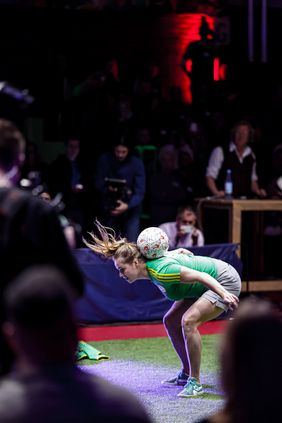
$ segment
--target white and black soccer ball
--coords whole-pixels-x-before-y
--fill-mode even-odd
[[[139,235],[137,239],[137,246],[143,255],[148,259],[154,259],[159,258],[165,255],[168,250],[169,246],[169,242],[167,234],[161,229],[157,227],[150,227],[143,230]]]

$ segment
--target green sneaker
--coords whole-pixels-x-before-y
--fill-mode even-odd
[[[170,379],[162,381],[161,383],[164,384],[172,386],[183,386],[187,384],[188,376],[182,369],[176,376]]]
[[[190,377],[187,382],[187,383],[184,388],[178,395],[180,397],[188,398],[189,397],[193,397],[199,395],[203,393],[203,388],[201,384],[197,382],[197,381],[194,377]]]

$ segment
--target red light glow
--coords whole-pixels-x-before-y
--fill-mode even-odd
[[[214,69],[213,73],[214,81],[219,81],[221,79],[220,76],[220,62],[218,57],[214,58]]]
[[[191,42],[200,40],[199,28],[201,24],[202,17],[205,17],[210,29],[214,30],[214,18],[201,13],[185,13],[163,16],[161,20],[163,33],[162,37],[165,41],[166,50],[164,63],[162,67],[164,69],[163,74],[167,86],[171,86],[176,85],[181,87],[183,92],[183,100],[191,104],[192,99],[190,87],[190,78],[187,77],[181,67],[181,63],[183,55],[188,46]],[[187,61],[186,68],[189,72],[192,64]]]

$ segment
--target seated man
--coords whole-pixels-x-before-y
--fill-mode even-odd
[[[88,374],[75,366],[75,356],[77,345],[77,329],[74,306],[74,296],[66,279],[60,271],[53,267],[45,266],[36,266],[26,270],[11,283],[7,290],[4,298],[5,314],[3,329],[5,335],[16,356],[14,371],[1,381],[0,392],[0,421],[13,423],[24,422],[33,423],[37,422],[44,423],[56,422],[60,423],[73,422],[100,422],[113,423],[117,421],[125,422],[150,423],[149,419],[144,408],[134,396],[121,387],[115,386],[94,374]]]
[[[179,247],[204,246],[204,237],[202,231],[198,228],[198,224],[196,214],[193,209],[189,206],[179,207],[175,222],[170,222],[164,223],[159,226],[167,235],[169,239],[169,249],[173,249]]]

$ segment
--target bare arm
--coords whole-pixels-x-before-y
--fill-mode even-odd
[[[206,183],[208,188],[213,195],[220,197],[224,197],[225,194],[224,191],[222,191],[218,190],[218,189],[215,182],[214,178],[210,177],[212,176],[207,176],[206,179]]]
[[[267,196],[267,194],[265,190],[259,186],[258,181],[258,177],[256,167],[256,162],[254,162],[252,170],[251,181],[251,188],[252,192],[256,194],[257,196],[262,197],[262,198]]]
[[[237,308],[239,301],[238,297],[233,294],[229,293],[225,288],[220,285],[218,281],[207,273],[183,267],[182,266],[180,276],[180,281],[187,284],[191,283],[195,283],[195,281],[199,282],[220,296],[226,304],[228,304],[231,309]]]
[[[252,191],[257,195],[260,197],[265,197],[267,195],[265,190],[259,187],[258,182],[256,180],[252,180],[251,187]]]

